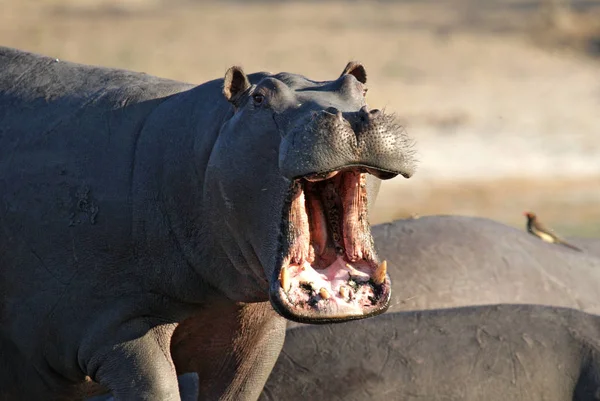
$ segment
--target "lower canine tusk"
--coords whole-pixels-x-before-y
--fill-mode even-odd
[[[386,275],[387,271],[387,261],[384,260],[378,267],[375,271],[372,277],[373,282],[378,285],[381,285],[385,280]]]

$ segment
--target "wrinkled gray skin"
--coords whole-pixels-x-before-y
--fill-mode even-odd
[[[596,401],[600,395],[600,317],[571,309],[526,305],[488,305],[484,306],[427,311],[387,313],[372,319],[327,326],[306,326],[289,329],[283,349],[260,398],[261,401],[297,400],[360,401],[416,400],[439,401],[522,401],[541,400],[564,401]]]
[[[349,152],[341,160],[336,149],[347,149],[348,133],[332,132],[326,147],[318,138],[307,141],[306,149],[298,138],[316,131],[314,124],[337,117],[322,110],[335,107],[350,119],[360,118],[366,74],[360,64],[350,64],[336,81],[315,82],[298,75],[257,73],[247,77],[238,67],[230,69],[223,80],[215,80],[196,87],[138,73],[79,65],[0,47],[0,400],[60,400],[88,396],[108,389],[120,400],[180,400],[176,372],[201,371],[199,386],[203,399],[255,400],[279,352],[284,336],[285,321],[275,316],[269,304],[269,285],[277,258],[283,206],[292,179],[308,171],[317,173],[339,169],[341,164],[366,165],[410,177],[413,167],[405,138],[373,135],[360,154]],[[174,330],[180,344],[199,330],[202,341],[194,344],[195,354],[179,352],[171,359],[170,344]],[[263,90],[264,102],[259,106],[252,94]],[[371,201],[378,183],[371,179],[369,189]],[[314,112],[316,123],[309,123]]]

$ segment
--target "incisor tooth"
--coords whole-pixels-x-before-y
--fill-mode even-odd
[[[355,268],[351,265],[347,263],[346,262],[346,267],[349,269],[351,274],[353,273],[356,274],[357,272],[356,268]]]
[[[330,295],[326,288],[322,287],[319,292],[319,295],[324,299],[329,299],[330,297]]]
[[[280,273],[280,282],[282,289],[286,292],[288,292],[290,288],[290,275],[287,266],[283,266]]]
[[[345,286],[340,286],[339,291],[341,297],[345,299],[346,298],[348,297],[348,288]]]
[[[387,268],[387,262],[385,259],[378,267],[375,271],[372,277],[373,282],[378,285],[381,285],[384,281],[386,276]]]

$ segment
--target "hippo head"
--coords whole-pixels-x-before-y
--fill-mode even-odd
[[[389,179],[399,175],[410,178],[415,168],[411,141],[391,115],[366,105],[366,72],[361,64],[350,62],[335,81],[318,82],[290,73],[245,75],[239,67],[229,68],[224,79],[224,95],[233,106],[233,115],[223,124],[211,158],[207,196],[212,197],[212,211],[223,219],[215,231],[229,260],[238,260],[237,271],[253,278],[252,282],[267,289],[274,309],[287,319],[308,323],[325,323],[362,318],[384,312],[388,307],[391,287],[385,261],[379,261],[375,251],[368,221],[368,206],[375,196],[381,179]]]

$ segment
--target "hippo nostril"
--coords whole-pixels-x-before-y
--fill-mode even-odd
[[[370,111],[370,118],[376,118],[380,116],[381,112],[379,109],[374,109]]]

